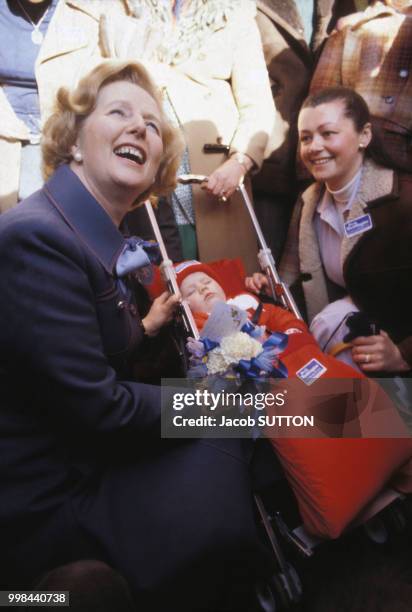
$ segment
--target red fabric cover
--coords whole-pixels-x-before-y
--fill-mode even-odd
[[[305,439],[272,437],[266,432],[282,464],[287,478],[295,494],[303,522],[307,530],[314,535],[326,538],[337,538],[394,475],[399,479],[399,470],[412,456],[412,440],[408,438],[321,438]],[[289,347],[280,357],[288,369],[289,377],[293,377],[300,368],[314,357],[328,368],[321,378],[333,379],[336,391],[331,409],[335,409],[339,401],[336,383],[338,378],[360,379],[372,387],[377,394],[374,405],[390,411],[391,401],[374,382],[333,357],[323,354],[317,346],[305,342],[302,333],[290,337]],[[394,408],[385,417],[390,428],[394,420],[399,418]],[[303,383],[305,401],[309,403],[309,395],[316,390],[316,381],[313,386],[305,388]],[[289,414],[293,413],[299,401],[289,402]],[[312,399],[310,413],[314,413],[316,409]],[[393,426],[403,428],[401,421]],[[385,432],[386,420],[381,428]],[[342,402],[346,399],[342,391]],[[319,404],[327,401],[318,399]]]
[[[317,536],[328,538],[337,538],[394,475],[393,486],[399,481],[401,490],[411,485],[412,479],[403,475],[411,468],[412,438],[366,438],[315,438],[311,439],[271,437],[268,429],[267,434],[284,468],[286,476],[295,494],[303,522],[308,531]],[[384,436],[386,426],[393,427],[393,431],[407,432],[391,401],[377,384],[349,366],[322,352],[302,321],[297,320],[292,314],[274,306],[265,305],[258,323],[267,325],[268,331],[286,331],[294,328],[302,331],[289,335],[287,349],[279,356],[288,369],[288,382],[294,386],[301,384],[303,403],[307,402],[313,415],[316,411],[316,403],[328,405],[326,395],[320,396],[314,400],[309,396],[317,394],[316,382],[309,387],[297,381],[291,382],[302,367],[314,358],[327,368],[319,379],[331,379],[333,403],[329,402],[331,409],[335,409],[339,401],[337,379],[357,379],[371,388],[372,410],[369,419],[360,417],[362,431],[367,432],[369,427],[381,427]],[[286,414],[298,412],[300,403],[298,399],[285,410]],[[372,409],[378,410],[380,414],[387,411],[381,423]],[[342,385],[342,401],[346,400]]]
[[[310,533],[324,538],[337,538],[356,517],[359,512],[374,498],[394,474],[411,456],[412,451],[411,440],[402,438],[326,439],[284,439],[279,438],[271,440],[284,468],[288,480],[296,496],[303,523]]]
[[[286,476],[295,494],[303,522],[308,531],[320,537],[335,538],[352,522],[360,511],[374,498],[393,475],[399,479],[400,467],[412,457],[412,440],[408,438],[320,438],[312,439],[275,437],[270,440],[283,465]],[[321,379],[359,379],[373,387],[376,383],[331,356],[323,354],[303,323],[281,309],[266,305],[259,322],[266,325],[269,331],[285,331],[292,327],[303,331],[289,336],[288,346],[281,356],[289,372],[289,381],[295,377],[297,371],[314,357],[327,368]],[[227,298],[245,292],[244,285],[245,272],[241,260],[220,260],[209,264],[221,279]],[[381,403],[386,404],[391,401],[374,388]],[[302,389],[316,391],[316,382],[308,388],[302,382]],[[161,284],[158,276],[155,295],[160,293]],[[198,323],[201,328],[205,322],[204,317]],[[293,406],[289,405],[288,414],[293,412]]]
[[[203,312],[199,312],[197,313],[193,313],[193,316],[197,327],[199,332],[201,332],[209,317],[209,314]]]

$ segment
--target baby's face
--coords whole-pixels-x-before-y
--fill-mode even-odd
[[[212,278],[203,272],[194,272],[186,277],[181,284],[180,289],[183,299],[186,300],[193,313],[200,312],[210,313],[215,303],[219,301],[225,301],[226,297],[222,287]]]

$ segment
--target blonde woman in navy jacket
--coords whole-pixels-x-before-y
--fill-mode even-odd
[[[140,610],[215,610],[224,598],[228,609],[239,610],[256,572],[257,551],[247,463],[241,440],[177,441],[160,440],[160,388],[133,381],[131,367],[137,355],[144,357],[153,337],[172,316],[177,300],[165,293],[144,311],[134,292],[134,280],[123,271],[131,253],[145,258],[137,242],[126,241],[118,228],[128,210],[151,193],[162,194],[173,188],[181,143],[163,116],[157,92],[145,71],[139,64],[102,64],[81,81],[75,92],[59,91],[57,110],[45,128],[44,155],[46,173],[54,171],[44,188],[0,217],[0,322],[0,378],[2,402],[0,408],[0,525],[2,578],[13,573],[27,585],[45,570],[80,558],[101,559],[120,571],[129,582]]]

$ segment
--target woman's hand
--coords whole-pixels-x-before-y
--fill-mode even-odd
[[[245,282],[245,286],[247,290],[257,294],[263,292],[270,295],[269,282],[266,276],[260,272],[256,272],[250,277],[246,277]]]
[[[212,195],[226,200],[231,197],[243,179],[247,171],[244,165],[233,158],[229,158],[212,173],[209,177],[207,183],[204,184],[204,188]],[[252,160],[250,160],[251,167],[253,164]]]
[[[360,368],[366,372],[379,371],[383,371],[400,372],[409,370],[410,366],[403,358],[397,345],[391,340],[386,332],[381,331],[379,335],[375,335],[366,337],[359,337],[353,340],[352,356],[354,361],[358,364]]]
[[[152,305],[147,315],[142,320],[142,324],[145,330],[146,336],[154,336],[160,331],[161,327],[172,319],[180,300],[180,295],[172,295],[166,291],[154,300]]]

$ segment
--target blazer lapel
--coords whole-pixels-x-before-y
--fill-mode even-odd
[[[43,188],[49,200],[60,213],[66,222],[94,254],[101,263],[108,273],[112,274],[118,257],[125,243],[124,238],[107,213],[86,188],[69,166],[65,164],[58,168]]]
[[[394,181],[394,171],[390,169],[377,166],[372,160],[366,160],[363,167],[360,184],[357,196],[349,212],[348,221],[350,221],[367,214],[370,204],[374,201],[391,194],[393,189]],[[349,254],[354,248],[362,237],[363,233],[350,237],[343,236],[341,251],[341,260],[343,266]]]

